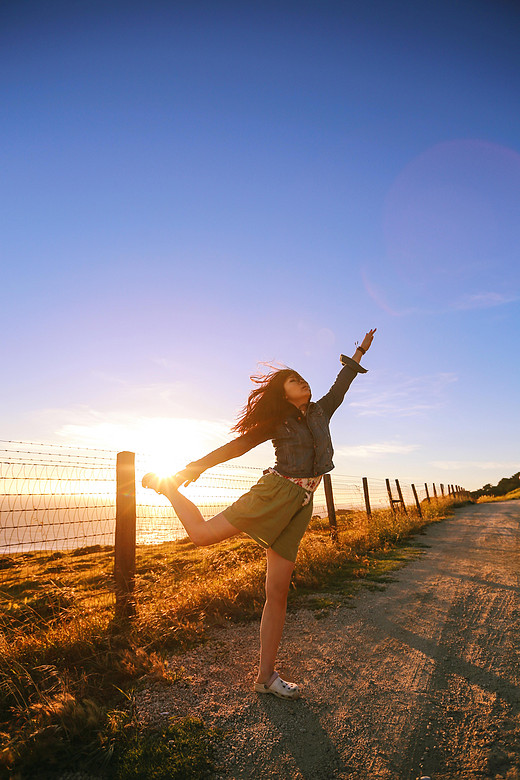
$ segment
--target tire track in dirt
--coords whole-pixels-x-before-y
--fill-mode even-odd
[[[518,719],[520,702],[518,640],[518,529],[493,527],[493,534],[488,524],[475,539],[471,560],[480,565],[482,574],[478,576],[461,573],[461,590],[450,608],[439,643],[441,663],[437,663],[428,684],[433,704],[416,725],[410,739],[408,756],[401,769],[402,778],[415,778],[417,766],[425,774],[440,779],[456,777],[495,777],[500,769],[506,774],[520,766],[520,752],[514,740],[508,753],[498,748],[501,735]],[[475,521],[483,516],[478,512],[474,514]]]
[[[455,511],[454,517],[428,527],[419,540],[428,545],[425,554],[395,573],[395,580],[382,591],[363,590],[350,605],[340,603],[321,619],[311,610],[289,612],[277,665],[283,677],[301,684],[303,695],[299,701],[289,702],[252,693],[258,649],[259,622],[216,630],[210,643],[171,658],[174,664],[184,666],[189,679],[181,686],[147,688],[136,702],[143,719],[154,720],[156,713],[199,716],[209,725],[230,730],[227,740],[218,750],[219,780],[239,778],[290,780],[367,780],[413,780],[426,773],[434,780],[520,778],[520,687],[519,638],[520,502],[472,505]]]

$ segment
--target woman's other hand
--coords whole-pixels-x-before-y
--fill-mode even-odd
[[[198,467],[190,464],[188,464],[184,469],[176,473],[174,478],[178,485],[182,485],[186,486],[195,481],[199,478],[201,473],[202,473]]]

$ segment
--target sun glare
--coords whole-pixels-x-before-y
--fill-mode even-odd
[[[181,470],[191,461],[199,458],[220,446],[230,438],[228,425],[221,422],[212,422],[203,420],[185,419],[156,420],[152,419],[147,421],[141,432],[139,451],[139,455],[147,469],[155,472],[162,476],[171,475]]]
[[[64,426],[60,431],[61,435],[77,444],[116,451],[128,450],[136,453],[136,472],[153,471],[165,476],[175,473],[182,469],[190,462],[221,446],[232,438],[229,421],[220,420],[216,421],[192,418],[147,417],[137,415],[132,417],[126,415],[106,415],[101,419],[96,419]]]

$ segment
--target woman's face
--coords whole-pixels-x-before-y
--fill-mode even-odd
[[[311,390],[307,382],[297,374],[293,374],[288,377],[284,383],[284,391],[286,399],[298,407],[309,402],[311,395]]]

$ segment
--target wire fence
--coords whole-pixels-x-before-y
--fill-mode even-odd
[[[64,550],[97,545],[113,545],[115,521],[115,489],[116,483],[115,452],[19,442],[2,442],[0,444],[0,554],[42,550]]]
[[[0,555],[39,551],[75,550],[88,547],[114,545],[116,514],[116,451],[20,442],[0,441]],[[263,469],[226,464],[205,473],[183,491],[198,506],[206,519],[222,511],[253,485],[262,474]],[[137,454],[136,459],[136,544],[156,544],[181,538],[187,535],[166,498],[140,486],[141,476],[148,470],[146,454]],[[366,509],[362,477],[332,474],[335,511]],[[369,478],[370,503],[373,509],[390,507],[387,480]],[[328,515],[323,481],[314,495],[314,514],[322,517]],[[401,488],[405,505],[413,505],[415,500],[411,484],[401,483]],[[426,485],[416,485],[419,502],[427,498]],[[398,499],[396,488],[392,485],[393,496]],[[434,487],[430,485],[429,495],[433,497]]]

